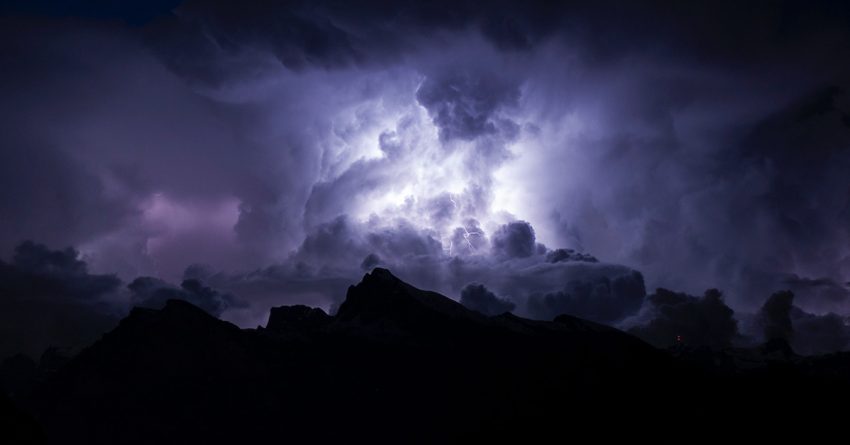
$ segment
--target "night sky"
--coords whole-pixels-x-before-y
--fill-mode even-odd
[[[169,298],[182,298],[245,328],[265,324],[271,306],[300,303],[335,311],[349,286],[378,265],[417,287],[435,290],[489,315],[505,312],[545,320],[565,312],[625,329],[660,346],[685,331],[688,340],[711,345],[755,344],[774,328],[793,332],[794,349],[813,354],[850,348],[850,9],[837,2],[591,2],[553,7],[546,2],[398,1],[20,1],[0,8],[0,356],[22,349],[33,353],[49,345],[80,346],[111,327],[134,305],[157,307]],[[706,320],[723,329],[701,330]]]

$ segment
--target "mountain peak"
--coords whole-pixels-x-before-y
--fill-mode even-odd
[[[364,279],[368,278],[372,278],[384,280],[398,281],[400,282],[401,280],[394,276],[391,271],[385,268],[375,267],[371,273],[364,274]]]
[[[284,332],[301,331],[308,332],[322,327],[330,322],[332,318],[320,308],[315,308],[302,305],[295,305],[293,306],[283,306],[271,308],[269,318],[265,329],[275,332]]]
[[[363,277],[361,281],[357,286],[379,287],[385,289],[395,286],[409,286],[408,284],[397,277],[388,269],[378,267],[373,269],[370,273],[366,273]]]
[[[184,313],[186,314],[193,313],[193,314],[209,316],[209,314],[205,311],[199,307],[187,301],[179,299],[168,299],[165,305],[162,310],[165,312],[178,313]]]
[[[156,309],[140,307],[135,307],[131,310],[130,315],[119,323],[119,332],[121,327],[138,330],[149,330],[153,325],[160,329],[167,326],[171,329],[183,330],[188,329],[193,329],[203,326],[222,325],[231,330],[239,328],[210,314],[201,308],[187,301],[178,299],[169,299],[161,309]]]
[[[436,319],[481,319],[485,317],[466,308],[459,303],[438,293],[419,289],[403,281],[384,268],[376,268],[370,273],[365,274],[360,283],[349,287],[345,300],[337,311],[337,320],[344,322],[358,321],[365,324],[392,324],[398,327],[411,328],[415,326],[432,329],[440,324]]]

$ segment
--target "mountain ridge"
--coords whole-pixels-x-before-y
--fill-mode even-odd
[[[336,316],[303,305],[272,308],[266,327],[242,329],[182,300],[169,300],[161,310],[136,308],[119,325],[58,369],[21,402],[43,426],[50,441],[65,443],[226,443],[280,439],[298,442],[368,441],[376,443],[547,439],[568,429],[574,438],[589,434],[605,438],[637,437],[644,427],[665,418],[665,428],[642,436],[673,440],[680,432],[701,426],[703,419],[717,415],[711,408],[733,394],[754,394],[756,407],[781,418],[781,399],[821,400],[820,393],[806,392],[831,370],[848,368],[849,359],[844,356],[805,362],[766,362],[750,370],[734,367],[736,357],[726,360],[723,369],[715,367],[716,355],[701,356],[691,351],[665,352],[621,331],[564,314],[551,321],[530,320],[508,313],[486,317],[442,295],[410,286],[385,269],[375,269],[350,289]],[[754,406],[728,408],[743,416]],[[784,393],[774,392],[778,384],[787,387]],[[848,386],[833,385],[841,395]],[[619,428],[605,428],[613,421]]]

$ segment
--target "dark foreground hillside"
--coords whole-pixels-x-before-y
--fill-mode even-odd
[[[12,402],[0,398],[5,443],[49,441],[56,444],[267,443],[361,443],[553,441],[568,442],[586,437],[690,443],[743,438],[788,438],[795,433],[824,432],[840,427],[850,386],[850,357],[843,355],[801,359],[777,343],[755,350],[723,351],[660,351],[620,331],[565,315],[550,322],[531,321],[508,314],[488,318],[436,293],[419,290],[377,268],[349,291],[336,316],[302,306],[274,308],[266,328],[245,330],[215,318],[188,303],[172,299],[162,310],[136,309],[113,330],[71,360],[46,373],[33,366],[34,378],[16,378]]]

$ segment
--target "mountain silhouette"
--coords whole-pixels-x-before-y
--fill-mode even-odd
[[[754,411],[778,421],[791,415],[785,408],[790,400],[812,407],[806,415],[820,413],[818,402],[849,394],[846,377],[831,371],[849,369],[847,355],[811,359],[773,354],[749,355],[743,352],[702,355],[692,350],[662,351],[615,329],[563,314],[550,322],[528,320],[508,313],[488,318],[446,297],[410,286],[384,269],[375,269],[351,288],[335,316],[302,305],[273,308],[266,327],[243,330],[184,301],[171,300],[160,310],[137,308],[98,341],[38,381],[29,393],[15,398],[42,426],[20,430],[36,443],[45,435],[50,443],[106,444],[291,442],[296,443],[428,443],[496,441],[540,441],[554,437],[569,440],[591,435],[599,440],[633,438],[675,441],[699,431],[701,439],[724,437],[725,425],[745,432]],[[735,396],[744,398],[741,406],[729,403]],[[808,391],[829,387],[832,393]],[[15,407],[16,415],[29,418]],[[35,369],[20,363],[19,369]]]
[[[336,318],[339,322],[357,323],[363,326],[378,325],[388,327],[394,324],[396,329],[408,331],[423,329],[427,331],[440,330],[440,326],[435,326],[432,322],[455,323],[480,323],[485,317],[478,313],[468,309],[459,303],[437,293],[418,289],[397,278],[387,269],[375,268],[371,273],[367,273],[359,284],[349,287],[345,300],[339,308]]]

